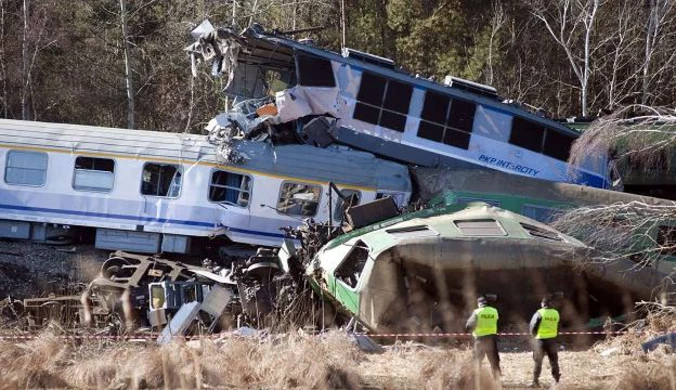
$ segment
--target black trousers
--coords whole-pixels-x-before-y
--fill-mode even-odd
[[[494,375],[501,375],[500,366],[500,360],[497,345],[497,338],[493,335],[477,337],[474,342],[474,358],[479,364],[486,355],[487,357]]]
[[[535,339],[535,346],[533,354],[533,358],[535,363],[533,377],[534,382],[538,382],[542,369],[542,365],[545,354],[548,358],[550,363],[552,376],[558,382],[560,378],[560,371],[558,361],[558,344],[554,338],[550,339]]]

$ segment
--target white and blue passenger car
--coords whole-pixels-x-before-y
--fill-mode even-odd
[[[226,237],[228,242],[255,245],[278,246],[283,236],[280,227],[298,226],[304,217],[326,222],[329,217],[328,183],[333,182],[345,192],[356,194],[361,203],[385,196],[393,196],[400,205],[407,203],[411,194],[411,184],[406,166],[376,158],[371,154],[338,147],[323,149],[305,145],[274,146],[259,142],[240,142],[236,150],[246,158],[236,165],[219,162],[215,148],[204,136],[0,119],[0,237],[45,240],[54,226],[90,228],[96,231],[96,246],[103,249],[122,249],[144,253],[166,252],[187,253],[198,238]],[[332,209],[336,210],[341,200],[334,195]],[[332,218],[337,219],[341,217],[335,212]]]

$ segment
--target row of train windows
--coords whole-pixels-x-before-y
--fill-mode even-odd
[[[412,85],[390,79],[368,72],[363,72],[354,112],[353,118],[376,125],[400,132],[404,132],[413,91]],[[447,95],[426,91],[417,136],[424,139],[468,150],[477,104],[461,99],[453,99]],[[537,123],[514,115],[508,143],[564,161],[568,159],[572,143],[575,138]]]
[[[108,193],[114,188],[115,161],[111,159],[78,156],[75,160],[72,188],[77,191],[84,191]],[[4,179],[7,184],[16,185],[41,186],[45,184],[48,164],[48,157],[46,153],[18,151],[8,151]],[[208,201],[239,207],[248,207],[251,193],[252,181],[251,176],[220,170],[212,170],[208,193]],[[143,167],[141,179],[141,195],[174,198],[179,197],[182,181],[182,169],[179,165],[152,163],[146,163]],[[316,215],[322,190],[322,186],[302,183],[284,182],[281,187],[276,209],[285,214],[310,217]],[[353,196],[352,205],[358,204],[361,196],[360,191],[342,190],[345,196]],[[334,214],[334,219],[339,219],[342,214],[342,202],[340,198]]]

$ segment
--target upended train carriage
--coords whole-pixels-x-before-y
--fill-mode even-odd
[[[520,176],[606,188],[611,186],[608,158],[603,152],[589,154],[578,168],[568,164],[571,147],[580,134],[559,123],[500,100],[495,88],[449,76],[443,84],[405,73],[389,59],[348,49],[341,54],[321,49],[306,41],[296,41],[279,34],[265,32],[257,24],[240,34],[228,28],[215,29],[205,21],[194,33],[198,41],[186,49],[195,59],[212,60],[212,73],[228,77],[227,94],[254,104],[272,96],[278,111],[277,119],[283,123],[317,115],[324,115],[337,119],[336,127],[325,130],[334,141],[393,160],[424,167],[446,167],[454,169],[492,169]],[[302,120],[297,124],[301,134],[311,138],[320,134]],[[317,139],[324,143],[327,134]]]
[[[323,149],[305,145],[274,146],[259,142],[240,142],[236,149],[245,159],[236,165],[220,163],[215,148],[205,136],[0,119],[0,237],[45,241],[71,230],[94,229],[96,248],[117,249],[145,253],[169,252],[189,253],[197,241],[215,237],[227,237],[227,242],[268,246],[279,246],[284,235],[279,229],[285,226],[298,226],[304,217],[327,222],[330,208],[336,221],[341,218],[339,196],[332,197],[332,208],[328,203],[329,181],[334,182],[344,193],[355,194],[359,202],[367,202],[383,196],[392,196],[399,205],[407,203],[412,192],[407,166],[378,159],[370,154],[337,147]]]

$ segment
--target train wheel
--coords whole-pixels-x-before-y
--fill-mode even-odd
[[[104,262],[101,267],[101,275],[107,279],[112,280],[115,275],[119,272],[124,265],[129,265],[130,263],[129,261],[123,258],[119,257],[112,257]]]

